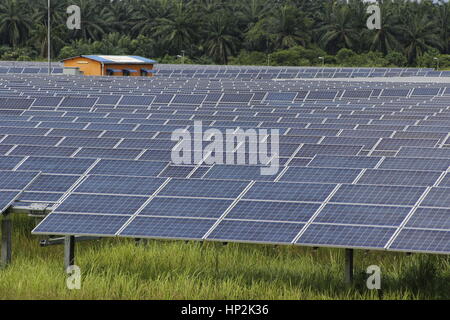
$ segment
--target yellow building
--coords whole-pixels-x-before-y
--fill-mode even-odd
[[[121,76],[153,76],[154,71],[153,68],[157,62],[153,60],[137,56],[124,56],[102,55],[81,55],[81,56],[69,58],[62,61],[65,68],[78,68],[84,75],[91,76],[104,76],[108,75]]]

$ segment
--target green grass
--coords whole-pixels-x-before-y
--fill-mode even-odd
[[[426,255],[409,255],[393,253],[355,251],[355,283],[351,288],[343,285],[343,249],[320,249],[316,251],[309,248],[286,246],[271,246],[211,243],[159,241],[150,241],[145,245],[137,246],[132,240],[120,239],[108,239],[77,243],[76,264],[80,266],[82,273],[82,290],[67,290],[66,285],[66,275],[63,270],[63,246],[39,247],[37,237],[30,235],[32,220],[23,216],[14,218],[13,263],[0,271],[0,299],[382,299],[450,299],[450,260],[448,256]],[[366,268],[374,263],[382,269],[382,292],[369,291],[366,287]]]

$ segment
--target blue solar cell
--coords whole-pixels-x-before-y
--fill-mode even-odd
[[[358,205],[327,204],[320,212],[314,220],[315,223],[346,224],[382,226],[399,226],[403,221],[412,209],[412,207],[402,207],[380,206]]]
[[[310,91],[306,99],[309,100],[333,100],[336,96],[338,92],[336,91]]]
[[[432,147],[436,146],[439,142],[439,139],[402,139],[386,138],[382,138],[382,141],[376,146],[376,150],[398,150],[402,147],[408,146],[419,147]]]
[[[137,216],[120,234],[120,236],[129,236],[145,238],[145,237],[152,238],[179,239],[195,239],[200,240],[214,224],[216,220],[212,219],[198,219],[176,218],[171,218],[149,217]]]
[[[209,179],[217,179],[240,180],[245,180],[268,181],[273,181],[276,177],[276,175],[262,175],[261,170],[264,167],[258,166],[251,166],[229,165],[215,165],[208,171],[204,178]]]
[[[90,174],[105,175],[114,175],[137,176],[157,176],[167,165],[167,163],[161,162],[139,161],[117,160],[111,160],[101,159],[90,172]]]
[[[420,207],[416,210],[408,221],[405,227],[418,228],[422,228],[445,229],[450,229],[450,209],[425,208]]]
[[[207,238],[210,240],[233,241],[241,242],[264,243],[291,243],[295,237],[303,227],[305,224],[293,223],[267,222],[248,221],[222,220]]]
[[[308,201],[321,202],[325,200],[333,190],[337,186],[332,184],[288,183],[262,182],[257,182],[248,190],[243,199],[270,200],[299,201]]]
[[[54,106],[54,107],[58,106],[62,98],[58,97],[39,97],[34,101],[33,106]]]
[[[92,130],[86,130],[66,129],[53,129],[49,134],[49,136],[55,136],[64,137],[62,136],[68,137],[65,139],[75,139],[72,137],[77,137],[94,138],[98,137],[102,132],[103,131],[97,130],[98,131]]]
[[[281,177],[279,181],[286,182],[301,182],[324,183],[351,183],[357,178],[361,171],[360,169],[349,169],[327,168],[320,168],[298,167],[290,167]]]
[[[177,94],[171,102],[171,103],[184,104],[191,104],[198,105],[202,103],[206,97],[206,95],[201,95],[195,94],[191,95]]]
[[[219,218],[231,204],[234,201],[230,200],[206,199],[178,198],[169,198],[155,197],[138,215],[153,216],[182,217],[214,218]]]
[[[425,187],[414,187],[392,186],[359,185],[342,185],[331,199],[331,202],[354,204],[370,204],[403,205],[414,205],[419,199],[425,191]]]
[[[180,142],[168,140],[160,140],[138,139],[125,139],[117,146],[120,148],[141,148],[153,150],[172,150],[173,146],[174,147]]]
[[[59,201],[64,195],[64,193],[44,192],[30,192],[24,191],[26,192],[21,193],[19,197],[20,202],[38,202],[51,203],[55,203]]]
[[[422,206],[437,207],[449,208],[450,206],[450,188],[444,188],[440,187],[442,188],[432,188],[424,199],[421,204]]]
[[[389,248],[389,249],[405,251],[433,252],[440,253],[450,253],[450,231],[423,230],[417,229],[402,229]]]
[[[32,184],[25,189],[28,191],[34,191],[55,192],[65,192],[71,188],[80,177],[76,175],[54,175],[42,174],[34,180]]]
[[[381,169],[419,170],[436,170],[445,171],[450,165],[450,160],[448,159],[419,158],[408,158],[397,157],[393,158],[385,158],[379,167]]]
[[[68,212],[69,213],[96,213],[109,214],[132,215],[144,204],[148,197],[147,197],[112,195],[79,194],[78,194],[72,192],[54,211],[54,213]]]
[[[60,144],[60,146],[79,147],[108,148],[112,148],[121,141],[117,138],[95,138],[73,137],[66,137]]]
[[[447,173],[440,183],[439,182],[439,187],[450,187],[450,173]]]
[[[203,198],[235,198],[245,189],[249,182],[233,181],[211,180],[191,180],[173,179],[160,191],[159,195],[170,196],[200,197]]]
[[[295,98],[297,94],[296,92],[285,92],[281,93],[275,92],[269,92],[266,97],[265,100],[274,101],[293,101]]]
[[[311,224],[306,230],[296,243],[302,245],[327,246],[353,248],[376,248],[380,249],[385,247],[387,243],[396,230],[396,228],[380,227],[354,226],[333,225],[319,224]]]
[[[187,178],[191,172],[195,169],[195,166],[185,166],[173,165],[169,165],[167,168],[162,171],[159,175],[159,177],[163,177],[182,178]]]
[[[410,171],[388,170],[378,170],[369,169],[362,175],[358,181],[358,184],[392,185],[419,186],[433,186],[440,176],[442,172],[438,171]]]
[[[117,149],[95,148],[83,148],[74,156],[77,157],[91,158],[112,159],[122,159],[126,160],[129,159],[131,160],[136,158],[144,151],[137,149]]]
[[[419,158],[417,157],[430,158],[442,158],[449,159],[450,157],[450,149],[446,148],[427,148],[407,147],[402,147],[396,156],[400,157]]]
[[[54,146],[63,138],[59,137],[39,136],[27,136],[13,135],[9,135],[1,142],[4,144],[8,144],[29,145],[52,146]]]
[[[172,161],[172,150],[149,150],[143,153],[139,159],[140,160],[162,161]]]
[[[94,106],[95,102],[96,102],[97,98],[89,98],[71,97],[66,97],[61,103],[59,106],[62,107],[90,107]]]
[[[249,103],[253,96],[253,94],[246,94],[224,93],[220,101],[220,102],[225,103],[229,102],[238,103]]]
[[[143,195],[152,195],[163,183],[165,179],[146,177],[137,177],[115,176],[93,176],[91,175],[80,184],[75,190],[75,192],[82,193],[116,194]]]
[[[41,156],[64,157],[69,157],[77,151],[77,148],[63,147],[39,146],[21,146],[19,145],[11,151],[10,155],[31,156]]]
[[[240,200],[226,216],[227,219],[261,220],[272,221],[297,222],[307,222],[317,210],[321,204],[303,203],[273,202],[267,201],[252,201]]]
[[[147,106],[151,105],[155,97],[153,96],[124,96],[121,100],[119,104],[120,105],[124,105],[143,106]]]
[[[378,163],[381,159],[381,157],[376,157],[354,156],[344,156],[322,155],[316,155],[307,166],[312,167],[325,167],[348,168],[374,168]]]
[[[80,159],[48,157],[30,157],[23,163],[19,166],[18,170],[29,170],[42,171],[43,173],[78,174],[82,174],[94,163],[95,159]]]
[[[98,215],[76,214],[50,214],[31,232],[34,234],[56,234],[91,235],[114,235],[130,217],[124,216],[114,216]]]
[[[0,171],[0,179],[1,189],[10,190],[22,190],[32,181],[40,174],[38,172],[20,171]]]
[[[0,170],[11,170],[19,163],[23,160],[23,157],[4,156],[0,156]]]
[[[320,154],[337,155],[348,155],[346,156],[356,155],[362,150],[362,146],[335,145],[326,145],[305,144],[299,151],[295,156],[298,157],[313,157]]]
[[[17,191],[0,191],[0,213],[2,213],[12,204],[19,194],[19,192]]]

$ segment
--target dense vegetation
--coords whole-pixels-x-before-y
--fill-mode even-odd
[[[259,0],[52,0],[52,57],[63,58],[79,54],[99,53],[108,54],[133,54],[156,58],[161,62],[172,63],[183,62],[231,64],[312,65],[321,63],[320,55],[328,65],[414,66],[435,66],[434,57],[440,55],[441,66],[450,66],[450,3],[431,1],[381,0],[382,24],[380,30],[368,30],[366,26],[368,4],[357,0]],[[47,0],[2,0],[0,4],[0,58],[6,60],[44,59],[47,55]],[[69,31],[66,27],[66,8],[73,3],[80,6],[82,14],[82,30]],[[186,59],[176,58],[184,53]]]
[[[80,267],[82,279],[81,290],[68,290],[66,286],[66,275],[63,271],[63,247],[59,246],[40,248],[38,238],[29,234],[34,221],[26,216],[14,216],[13,250],[13,264],[4,269],[0,269],[0,299],[294,299],[450,299],[450,256],[429,255],[355,251],[355,283],[350,288],[343,283],[343,273],[344,257],[342,249],[320,249],[315,251],[310,248],[287,246],[272,246],[212,243],[204,243],[176,241],[149,241],[147,245],[136,246],[133,240],[108,239],[78,243],[76,253],[76,264]],[[367,267],[374,264],[380,266],[382,272],[381,291],[367,290]]]

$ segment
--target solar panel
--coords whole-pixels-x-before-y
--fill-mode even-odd
[[[196,197],[205,198],[226,198],[235,199],[247,186],[249,182],[235,181],[211,180],[190,180],[172,179],[159,193],[160,196]]]
[[[2,213],[6,211],[11,204],[12,204],[19,194],[19,192],[17,191],[0,191],[0,213]]]
[[[33,231],[34,234],[61,234],[63,235],[67,234],[90,235],[114,235],[124,224],[129,218],[128,216],[95,215],[87,214],[58,214],[54,213],[47,216]]]
[[[408,229],[404,228],[406,229],[401,230],[389,249],[404,251],[420,251],[425,252],[450,253],[450,232],[448,231],[429,230],[413,229]]]
[[[272,202],[270,201],[251,201],[243,200],[238,202],[226,216],[227,219],[268,221],[289,222],[307,222],[317,210],[321,204],[313,203]]]
[[[226,241],[254,242],[257,243],[290,243],[298,232],[300,231],[304,224],[294,223],[284,223],[268,222],[248,221],[223,220],[206,239]]]
[[[357,226],[334,225],[320,224],[311,224],[297,241],[296,244],[315,246],[343,247],[348,248],[369,248],[380,249],[384,248],[396,230],[395,228],[381,227]]]
[[[218,219],[233,202],[232,200],[208,199],[188,198],[160,197],[156,197],[138,214],[141,216],[152,216],[181,217],[208,218],[213,218]]]
[[[267,200],[296,201],[306,201],[323,202],[337,186],[332,184],[314,184],[306,183],[302,184],[298,183],[286,183],[264,182],[256,182],[243,197],[244,199]]]
[[[432,188],[425,198],[421,203],[422,206],[436,207],[449,208],[450,206],[450,188],[444,188],[441,187],[437,188]]]
[[[424,187],[414,187],[392,186],[364,185],[342,185],[331,199],[330,202],[353,204],[374,204],[397,205],[405,205],[410,206],[415,204],[426,190]]]
[[[392,185],[419,186],[433,186],[440,176],[442,172],[436,171],[410,171],[388,170],[374,170],[370,169],[363,174],[358,181],[358,184]]]
[[[23,159],[22,157],[2,156],[0,156],[0,170],[12,170],[16,165],[20,163]]]
[[[379,206],[371,205],[358,205],[350,204],[352,205],[340,204],[327,204],[320,212],[314,220],[314,223],[343,224],[365,225],[374,226],[400,226],[400,225],[412,209],[412,207]]]
[[[120,101],[119,105],[124,105],[143,106],[147,106],[151,105],[154,99],[154,97],[152,96],[124,96]]]
[[[134,214],[146,201],[149,197],[139,196],[107,195],[91,194],[84,194],[72,193],[53,211],[56,213],[86,213],[130,215]]]
[[[61,102],[59,106],[62,107],[90,107],[94,106],[94,105],[97,100],[97,98],[87,98],[69,97],[65,97],[63,101]]]
[[[143,196],[147,195],[151,195],[164,183],[165,179],[146,177],[137,177],[115,176],[103,176],[91,175],[80,184],[74,191],[78,193],[114,194],[131,195],[139,195]]]
[[[450,230],[450,209],[429,208],[425,208],[419,207],[415,211],[406,224],[406,227],[413,228],[419,228],[442,229],[446,229]]]
[[[10,190],[22,190],[40,174],[38,172],[20,171],[0,171],[1,189]]]
[[[32,191],[53,192],[65,192],[71,188],[80,177],[76,175],[56,175],[42,174],[33,181],[34,182],[25,189],[28,191]]]
[[[178,218],[144,217],[138,216],[129,223],[120,234],[120,236],[129,236],[145,238],[145,237],[154,238],[198,240],[202,239],[203,235],[212,227],[216,220],[212,219],[198,219]]]
[[[289,167],[285,173],[281,176],[280,181],[287,182],[302,182],[325,183],[351,183],[357,178],[361,171],[362,170],[356,169],[348,169],[326,168],[293,167]]]
[[[264,167],[258,166],[250,166],[228,165],[215,165],[210,169],[204,177],[206,179],[217,179],[240,180],[246,180],[273,181],[276,177],[276,175],[262,175],[261,170]]]
[[[42,171],[43,173],[66,174],[82,174],[87,171],[92,164],[96,161],[93,159],[77,159],[67,158],[45,157],[30,157],[21,164],[18,169],[21,170],[27,170]]]
[[[353,156],[345,156],[323,155],[316,155],[307,166],[312,167],[325,167],[348,168],[374,168],[380,161],[382,157],[375,157]]]
[[[135,176],[157,176],[167,165],[167,163],[161,162],[139,161],[117,160],[112,160],[102,159],[93,167],[89,174],[104,175],[112,175]]]

